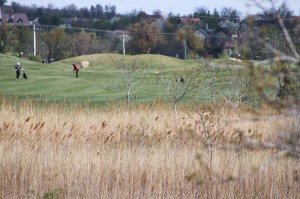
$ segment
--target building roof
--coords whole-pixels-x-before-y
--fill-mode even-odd
[[[185,17],[181,17],[183,18],[179,18],[177,21],[177,23],[190,24],[196,24],[200,23],[201,19],[199,18],[195,18]]]
[[[1,20],[0,22],[3,22],[17,24],[26,24],[26,25],[30,24],[29,20],[26,14],[27,13],[15,13],[11,14],[1,13]]]

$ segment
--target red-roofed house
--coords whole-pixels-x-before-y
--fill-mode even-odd
[[[201,20],[200,18],[194,18],[186,17],[182,17],[177,20],[177,24],[180,24],[178,25],[183,26],[189,24],[193,25],[200,24]]]
[[[26,14],[27,13],[13,13],[13,11],[12,11],[8,14],[0,12],[0,26],[3,23],[20,24],[29,25],[30,23],[28,18]]]

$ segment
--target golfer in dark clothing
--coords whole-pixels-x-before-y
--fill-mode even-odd
[[[17,62],[17,65],[15,67],[16,76],[16,80],[19,80],[21,67],[19,62],[18,64]]]
[[[79,66],[78,65],[74,63],[73,65],[74,69],[73,72],[76,71],[76,78],[78,78]]]

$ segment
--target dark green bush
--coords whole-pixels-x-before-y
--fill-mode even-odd
[[[41,62],[41,58],[37,56],[31,55],[29,56],[28,57],[28,58],[30,61]]]

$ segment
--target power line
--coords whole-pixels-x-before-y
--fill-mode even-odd
[[[42,27],[55,28],[70,29],[85,31],[86,30],[93,32],[93,31],[96,32],[103,32],[114,33],[118,32],[116,33],[121,33],[121,31],[113,31],[109,30],[97,29],[88,28],[78,27],[67,27],[61,26],[45,25],[36,25],[36,27]]]
[[[57,28],[68,29],[78,30],[83,31],[88,30],[86,31],[97,32],[115,33],[123,34],[124,30],[114,30],[96,29],[92,28],[74,27],[56,26],[52,25],[48,25],[36,24],[36,28],[39,27]],[[262,21],[276,21],[279,19],[272,17],[265,17],[263,18],[255,19],[253,20]],[[161,32],[160,35],[174,35],[178,33],[166,32]],[[221,20],[221,18],[220,17],[202,16],[204,18],[217,18]],[[296,20],[293,18],[284,18],[281,20]],[[20,25],[26,26],[30,26],[32,25],[17,24]],[[236,19],[234,18],[227,18],[230,19]],[[221,37],[220,35],[219,37]]]

